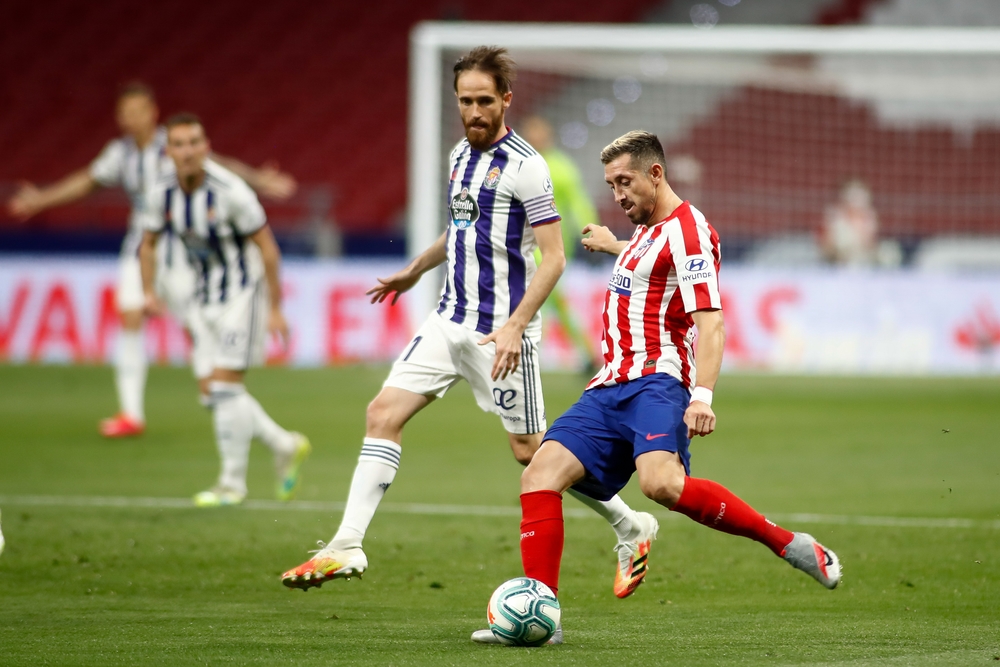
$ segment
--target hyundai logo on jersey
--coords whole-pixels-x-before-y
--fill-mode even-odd
[[[452,198],[451,205],[451,211],[453,224],[460,229],[465,229],[470,227],[479,219],[480,213],[479,207],[475,199],[470,196],[468,188],[463,188],[459,194]]]
[[[687,262],[685,266],[686,270],[691,271],[700,271],[706,268],[707,263],[704,259],[699,258],[693,259]]]

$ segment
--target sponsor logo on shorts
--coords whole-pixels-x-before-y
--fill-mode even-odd
[[[514,423],[521,421],[521,418],[518,416],[504,414],[500,414],[502,419]]]
[[[505,410],[510,410],[516,407],[515,399],[517,395],[517,391],[512,389],[505,390],[498,388],[493,388],[493,394],[495,405]]]
[[[647,434],[646,439],[647,441],[651,441],[659,438],[666,437],[670,434],[664,433],[660,433],[662,434]]]

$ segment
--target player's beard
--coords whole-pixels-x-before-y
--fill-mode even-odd
[[[479,119],[473,124],[465,124],[466,136],[472,148],[481,151],[485,151],[489,149],[500,130],[503,122],[503,117],[501,116],[491,122],[487,122],[486,119]]]

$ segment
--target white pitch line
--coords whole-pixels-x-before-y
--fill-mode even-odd
[[[834,515],[803,513],[767,514],[771,519],[791,524],[815,524],[868,526],[910,528],[982,528],[1000,530],[1000,520],[991,521],[949,517],[931,518],[850,515]],[[19,495],[15,496],[0,496],[0,505],[29,506],[123,508],[193,509],[192,500],[181,498],[75,496]],[[498,506],[404,503],[381,503],[379,510],[388,513],[422,515],[486,516],[520,517],[520,508],[515,506]],[[344,510],[344,502],[248,500],[241,505],[242,509],[274,511],[306,511],[339,513]],[[595,513],[584,508],[568,507],[563,511],[567,518],[598,518]],[[674,513],[659,512],[658,518],[677,517]]]

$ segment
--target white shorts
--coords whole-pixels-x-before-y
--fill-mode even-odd
[[[196,275],[185,257],[183,247],[178,250],[179,241],[163,237],[157,247],[157,272],[155,290],[177,321],[186,326],[196,284]],[[140,259],[133,253],[123,253],[120,257],[118,283],[116,291],[116,307],[119,312],[141,310],[144,305],[144,295],[142,283]],[[165,261],[169,246],[175,244],[170,262]]]
[[[491,377],[496,345],[477,345],[484,335],[465,326],[445,319],[435,312],[431,314],[395,362],[383,386],[398,388],[423,395],[441,397],[462,378],[469,382],[478,405],[482,410],[499,415],[507,432],[518,434],[532,434],[546,431],[546,421],[538,358],[539,340],[523,337],[521,365],[505,379],[494,381]]]
[[[195,376],[200,379],[207,377],[217,368],[238,371],[244,371],[253,366],[261,365],[265,359],[267,332],[267,290],[261,280],[255,286],[251,285],[221,304],[197,305],[191,308],[188,323],[193,342],[192,363]]]

